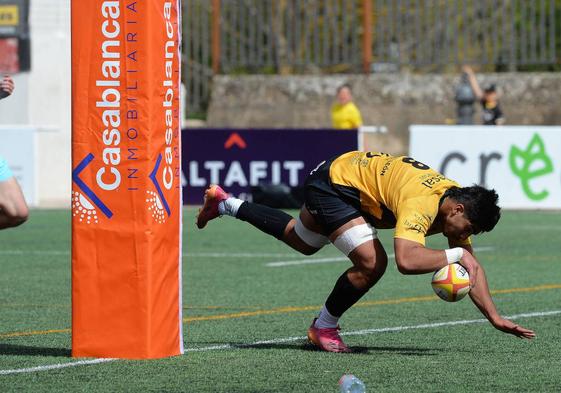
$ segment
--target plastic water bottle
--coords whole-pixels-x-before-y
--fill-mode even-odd
[[[346,374],[341,377],[339,381],[340,389],[340,393],[365,393],[366,391],[365,384],[359,379],[355,376],[351,374]]]

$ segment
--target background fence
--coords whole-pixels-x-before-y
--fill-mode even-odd
[[[520,70],[554,70],[560,68],[561,34],[561,1],[553,0],[340,0],[184,0],[184,72],[188,95],[188,111],[190,115],[204,112],[209,99],[211,78],[216,73],[315,73],[395,72],[404,68],[422,72],[458,71],[457,65],[466,63],[480,65],[489,71]]]

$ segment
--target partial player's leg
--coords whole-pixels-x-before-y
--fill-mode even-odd
[[[333,244],[352,260],[353,266],[340,276],[321,310],[319,315],[313,322],[308,332],[309,339],[321,349],[332,352],[348,352],[349,350],[339,335],[338,319],[365,294],[383,275],[387,266],[387,255],[377,236],[376,229],[366,222],[362,216],[350,220],[334,231],[329,237]]]
[[[355,288],[361,291],[368,291],[381,278],[385,271],[387,266],[387,255],[381,243],[378,238],[376,229],[366,222],[363,217],[358,217],[345,224],[333,232],[329,237],[333,244],[351,260],[354,265],[343,276],[347,277],[350,284]]]
[[[323,234],[329,234],[329,240],[350,259],[354,265],[340,276],[319,315],[313,322],[308,331],[308,337],[313,343],[322,349],[333,352],[348,352],[348,348],[343,342],[338,332],[338,321],[345,311],[358,301],[384,274],[387,264],[387,256],[377,237],[376,229],[366,222],[361,209],[361,196],[359,191],[351,187],[333,185],[330,178],[330,169],[331,161],[326,161],[317,167],[309,176],[306,183],[306,207]]]
[[[228,215],[249,223],[264,232],[282,241],[294,249],[306,255],[310,255],[316,252],[324,245],[329,243],[327,237],[315,232],[314,219],[303,206],[299,218],[295,219],[281,210],[231,197],[220,187],[215,184],[205,191],[205,200],[197,218],[197,227],[203,229],[209,221],[223,215]]]
[[[11,176],[0,180],[0,229],[18,226],[25,222],[27,220],[29,212],[23,194],[19,185],[14,177]]]
[[[323,231],[308,210],[304,204],[301,209],[298,219],[290,221],[285,230],[282,240],[291,247],[306,255],[311,255],[319,251],[322,247],[330,242],[328,238],[320,233]]]

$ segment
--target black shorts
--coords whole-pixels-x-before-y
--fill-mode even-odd
[[[366,215],[361,211],[360,200],[360,192],[354,188],[337,185],[332,184],[329,175],[330,166],[334,158],[324,162],[311,172],[305,183],[305,206],[315,219],[316,223],[320,225],[324,231],[324,235],[328,236],[341,226],[351,220],[358,217]]]

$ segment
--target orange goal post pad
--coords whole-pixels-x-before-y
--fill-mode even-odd
[[[140,359],[167,357],[183,353],[181,255],[180,108],[180,1],[151,0],[135,1],[72,0],[72,314],[72,355],[76,357],[102,357]]]

